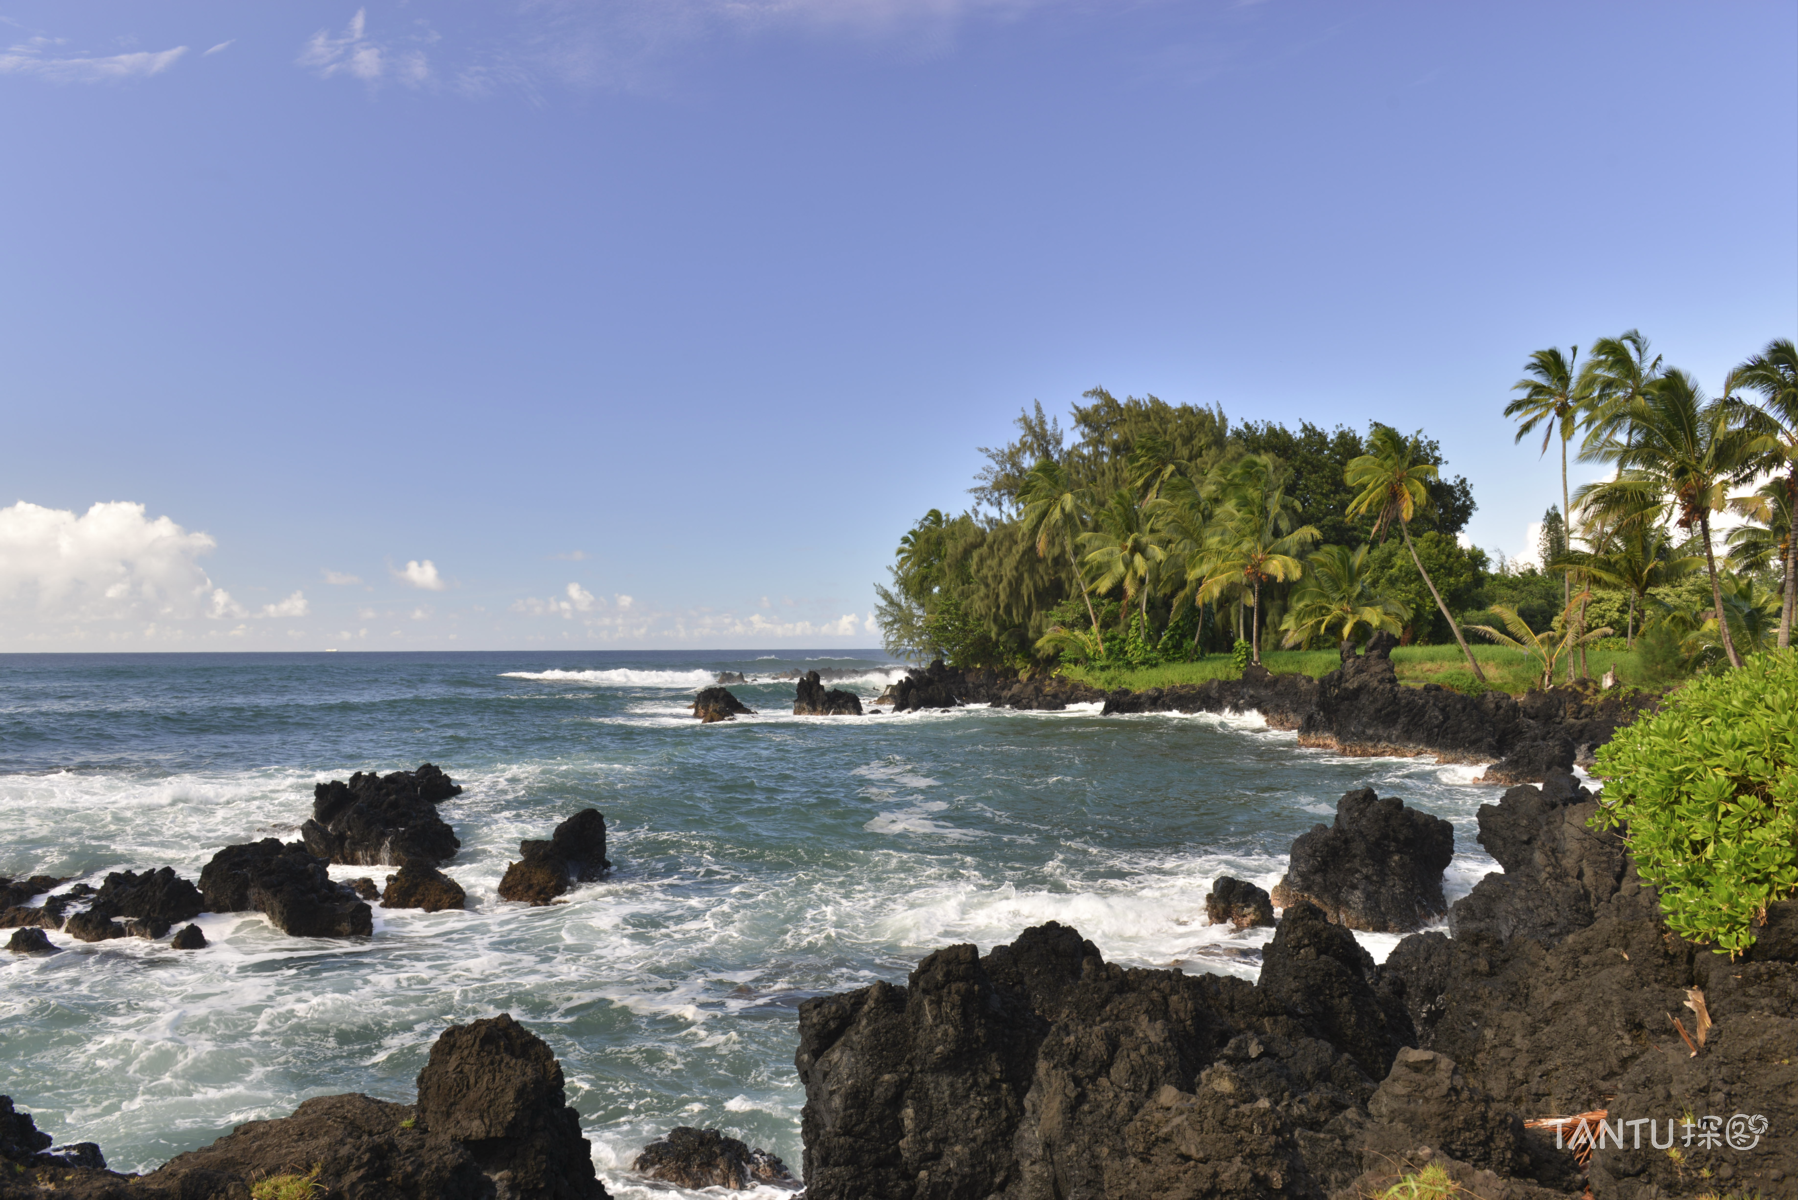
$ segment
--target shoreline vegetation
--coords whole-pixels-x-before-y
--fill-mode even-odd
[[[1366,431],[1250,421],[1233,425],[1223,410],[1088,390],[1067,432],[1037,404],[1017,417],[1015,441],[980,451],[987,459],[959,516],[933,508],[902,536],[876,608],[885,648],[911,662],[940,658],[951,668],[1063,673],[1123,687],[1227,678],[1214,659],[1321,675],[1330,659],[1301,653],[1361,644],[1382,631],[1398,638],[1401,679],[1478,692],[1495,686],[1512,693],[1593,678],[1656,689],[1742,664],[1748,654],[1790,646],[1798,579],[1792,512],[1798,508],[1798,349],[1778,338],[1731,370],[1713,400],[1690,374],[1662,362],[1638,330],[1598,340],[1582,365],[1577,347],[1533,352],[1502,416],[1516,421],[1516,441],[1541,430],[1543,455],[1559,440],[1562,484],[1543,516],[1539,564],[1508,562],[1461,541],[1477,502],[1465,477],[1449,477],[1439,442],[1372,420]],[[1569,490],[1566,461],[1577,437],[1579,460],[1613,466],[1609,479]],[[1459,666],[1413,649],[1453,647]],[[1728,510],[1742,521],[1725,535],[1713,523]]]

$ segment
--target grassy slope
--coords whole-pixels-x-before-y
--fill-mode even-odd
[[[1228,655],[1216,654],[1199,661],[1139,669],[1097,670],[1081,667],[1063,668],[1065,676],[1106,689],[1124,688],[1135,690],[1198,683],[1211,679],[1235,679],[1239,674]],[[1458,646],[1397,647],[1392,655],[1399,682],[1417,685],[1432,682],[1461,691],[1474,682]],[[1539,678],[1526,655],[1503,647],[1478,645],[1473,649],[1490,685],[1518,695],[1539,683]],[[1339,657],[1335,650],[1271,651],[1263,653],[1263,665],[1276,674],[1299,673],[1319,677],[1338,667]],[[1626,651],[1594,650],[1587,652],[1590,675],[1600,678],[1613,664],[1622,683],[1640,684],[1633,655]],[[1557,674],[1557,684],[1565,680],[1564,664]]]

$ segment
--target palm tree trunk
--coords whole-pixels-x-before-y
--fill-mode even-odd
[[[1580,668],[1580,679],[1584,680],[1590,678],[1587,656],[1587,644],[1582,640],[1579,646]],[[1579,611],[1578,636],[1583,639],[1587,629],[1587,616],[1589,600],[1582,600]],[[1582,582],[1583,593],[1589,597],[1589,581],[1583,577]]]
[[[1260,665],[1259,642],[1259,629],[1261,621],[1260,593],[1261,581],[1257,578],[1254,584],[1254,609],[1251,627],[1253,654],[1253,662],[1258,666]]]
[[[1781,650],[1789,648],[1795,610],[1798,605],[1798,519],[1793,519],[1798,512],[1798,464],[1789,472],[1788,487],[1788,522],[1785,570],[1784,602],[1777,643]]]
[[[1721,597],[1720,583],[1715,562],[1707,509],[1700,508],[1698,516],[1706,555],[1707,566],[1713,592],[1714,610],[1722,643],[1731,667],[1740,668],[1743,662],[1734,647]]]
[[[1636,603],[1636,593],[1632,590],[1629,597],[1628,616],[1626,624],[1626,650],[1633,651],[1634,625],[1634,614]]]
[[[1475,678],[1482,683],[1488,682],[1465,640],[1458,624],[1449,612],[1436,587],[1423,566],[1408,531],[1408,523],[1401,519],[1400,524],[1406,545],[1420,574],[1436,601],[1441,612],[1447,620]]]
[[[1572,532],[1569,496],[1567,480],[1567,438],[1563,435],[1561,451],[1561,468],[1563,499],[1561,514],[1563,518],[1563,535],[1568,550],[1572,550]],[[1563,570],[1564,595],[1563,612],[1571,605],[1571,575]],[[1573,682],[1574,676],[1573,658],[1570,654],[1567,666],[1568,683]]]
[[[1089,618],[1101,659],[1105,654],[1101,633],[1085,582],[1076,557],[1071,531],[1063,531],[1067,533],[1070,556],[1070,562],[1089,612]]]

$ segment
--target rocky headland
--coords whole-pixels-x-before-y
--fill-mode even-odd
[[[1100,703],[1104,714],[1259,712],[1272,728],[1297,731],[1300,744],[1352,756],[1433,756],[1441,762],[1489,763],[1483,781],[1504,784],[1539,782],[1550,774],[1588,763],[1592,752],[1657,701],[1652,697],[1575,686],[1532,692],[1520,698],[1496,691],[1471,696],[1433,684],[1401,686],[1389,656],[1397,640],[1379,633],[1363,653],[1345,649],[1340,667],[1319,679],[1297,674],[1277,675],[1251,664],[1239,679],[1134,691],[1107,691],[1058,676],[1026,679],[991,671],[948,668],[938,661],[893,683],[876,702],[902,712],[974,704],[1029,710],[1059,711],[1074,703]]]

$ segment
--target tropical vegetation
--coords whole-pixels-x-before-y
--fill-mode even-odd
[[[1690,374],[1665,364],[1638,330],[1593,340],[1587,356],[1553,347],[1531,353],[1503,414],[1560,452],[1560,494],[1545,514],[1539,566],[1496,560],[1459,538],[1476,505],[1465,477],[1448,477],[1438,442],[1375,420],[1362,430],[1230,421],[1222,410],[1089,390],[1067,431],[1038,404],[1018,416],[1014,441],[989,449],[964,512],[933,509],[904,534],[876,611],[887,648],[914,660],[940,656],[956,666],[1061,670],[1114,679],[1134,671],[1197,677],[1238,670],[1235,659],[1291,670],[1313,649],[1354,644],[1385,630],[1407,647],[1453,647],[1458,669],[1432,658],[1431,676],[1467,690],[1591,677],[1596,667],[1647,684],[1733,668],[1762,648],[1789,647],[1798,567],[1791,522],[1798,495],[1798,358],[1789,339],[1774,340],[1734,368],[1713,400]],[[1608,478],[1572,489],[1568,461],[1606,465]]]

